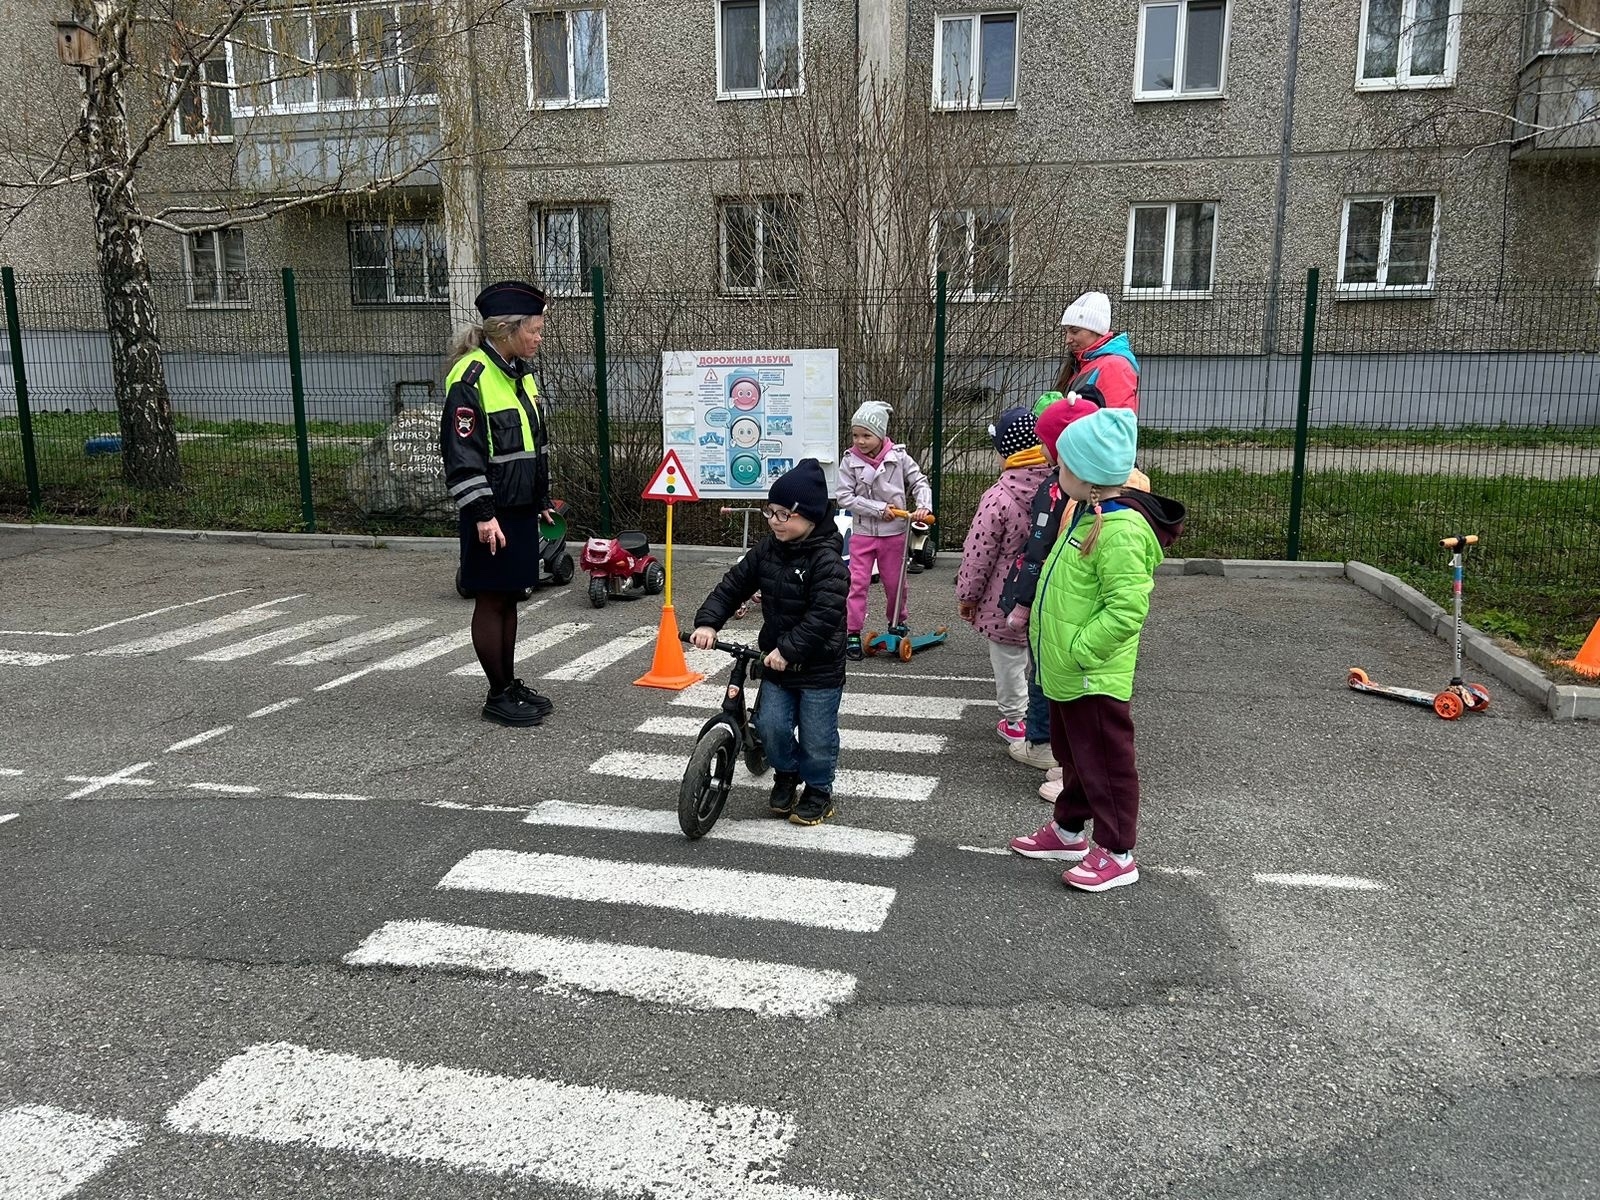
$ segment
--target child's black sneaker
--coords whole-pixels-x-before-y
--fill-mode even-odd
[[[836,814],[832,794],[814,789],[807,785],[800,800],[788,817],[790,823],[803,826],[816,826]]]
[[[799,798],[800,776],[794,773],[779,772],[775,774],[769,801],[769,812],[776,817],[786,817],[794,812]]]
[[[862,661],[864,655],[861,634],[857,632],[852,632],[847,634],[845,649],[846,658],[850,661]]]
[[[514,679],[508,687],[507,691],[537,712],[541,718],[548,715],[553,710],[553,704],[548,698],[527,685],[521,679]]]
[[[484,719],[509,727],[526,727],[537,726],[542,722],[544,714],[517,695],[513,689],[509,688],[500,693],[490,692],[483,707],[482,714]]]

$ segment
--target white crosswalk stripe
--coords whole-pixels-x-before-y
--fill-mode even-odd
[[[567,622],[542,629],[525,638],[519,639],[515,661],[518,666],[528,659],[543,653],[591,628],[589,623]],[[458,667],[451,672],[452,676],[465,677],[481,675],[481,667],[475,662]]]
[[[282,615],[280,612],[257,607],[248,609],[89,652],[98,656],[129,656],[154,654],[273,620]]]
[[[339,660],[345,658],[354,652],[375,644],[413,633],[434,623],[432,619],[419,617],[399,620],[277,661],[279,665],[304,666]]]
[[[117,1156],[143,1140],[143,1128],[130,1122],[86,1116],[45,1105],[27,1105],[0,1111],[0,1200],[62,1200],[105,1169]]]
[[[915,849],[915,838],[906,835],[835,824],[804,828],[770,819],[737,820],[723,817],[706,837],[714,841],[723,840],[793,850],[893,859],[908,857]],[[636,833],[682,836],[675,812],[595,804],[578,804],[552,800],[539,803],[526,815],[525,824]]]
[[[841,769],[836,772],[834,790],[836,795],[889,800],[923,801],[930,798],[939,782],[939,777],[886,771]],[[624,751],[616,751],[602,756],[589,767],[591,773],[638,780],[681,781],[685,768],[685,756],[678,755]],[[735,767],[733,784],[743,787],[770,787],[770,778],[753,777],[740,761]]]
[[[842,693],[840,715],[887,718],[902,722],[921,720],[961,720],[966,707],[977,705],[993,705],[993,697],[982,699],[861,692],[848,690]],[[720,708],[724,693],[724,685],[703,683],[684,690],[673,699],[673,705],[710,709]]]
[[[607,668],[640,650],[655,640],[657,630],[654,626],[638,627],[626,634],[613,637],[607,642],[560,667],[545,673],[542,677],[549,680],[581,681],[591,679]]]
[[[229,662],[310,637],[322,632],[345,625],[360,618],[353,614],[332,614],[261,634],[244,641],[221,647],[192,657],[190,661],[209,662]]]
[[[471,629],[467,629],[431,639],[409,650],[404,651],[363,668],[317,686],[314,690],[321,692],[337,688],[373,672],[389,672],[405,670],[453,653],[469,645],[472,639]]]
[[[70,654],[57,654],[38,652],[18,651],[0,648],[0,666],[40,666],[74,657]]]
[[[943,735],[908,733],[841,728],[841,750],[875,753],[900,753],[926,755],[936,755],[943,752],[949,739]],[[661,716],[650,718],[636,728],[635,732],[672,737],[698,737],[704,723],[702,718]]]

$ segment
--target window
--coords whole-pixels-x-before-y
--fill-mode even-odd
[[[794,293],[799,287],[799,209],[794,197],[782,196],[723,202],[719,208],[721,289],[729,294]]]
[[[194,72],[179,92],[171,136],[172,142],[230,141],[234,135],[227,60],[225,56],[211,59],[202,64],[172,63],[174,76],[181,75],[187,67]]]
[[[935,214],[931,239],[931,270],[934,276],[941,270],[947,273],[947,298],[954,300],[975,300],[1001,298],[1009,291],[1011,272],[1011,213],[1006,210],[950,210]]]
[[[1018,65],[1017,12],[1000,12],[938,17],[935,34],[934,106],[940,108],[1002,108],[1015,106]]]
[[[1455,76],[1461,0],[1365,0],[1363,7],[1356,87],[1370,90],[1451,86]]]
[[[534,214],[534,237],[541,282],[549,291],[560,294],[586,295],[591,293],[592,269],[596,266],[610,268],[609,209],[601,203],[538,208]]]
[[[570,9],[525,13],[525,43],[529,107],[601,107],[608,103],[608,67],[605,11],[601,9]]]
[[[235,111],[241,115],[323,111],[375,106],[392,106],[436,98],[430,20],[426,5],[406,4],[296,11],[250,18],[228,45],[228,66],[240,92]]]
[[[1223,88],[1227,38],[1227,0],[1147,0],[1141,5],[1136,70],[1135,99],[1175,99],[1220,96]]]
[[[355,304],[413,303],[441,302],[448,299],[448,263],[442,230],[434,221],[397,221],[388,223],[351,223],[349,229],[352,299]]]
[[[1538,5],[1533,11],[1534,33],[1533,44],[1537,52],[1594,51],[1600,44],[1600,0],[1552,0],[1552,2]]]
[[[803,87],[803,66],[801,48],[801,0],[717,0],[718,94],[722,99],[800,92]]]
[[[1183,202],[1168,204],[1136,205],[1131,208],[1125,264],[1125,293],[1135,297],[1175,297],[1202,298],[1210,296],[1213,280],[1217,204],[1210,202]]]
[[[199,307],[248,307],[249,301],[243,230],[238,228],[185,235],[185,262],[189,305]]]
[[[1439,200],[1435,195],[1407,195],[1390,197],[1362,197],[1346,199],[1341,240],[1339,286],[1347,292],[1413,292],[1426,290],[1433,285],[1437,246]]]

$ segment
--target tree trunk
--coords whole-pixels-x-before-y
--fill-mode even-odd
[[[100,32],[101,67],[86,78],[82,133],[87,153],[103,298],[107,320],[121,439],[124,482],[136,487],[175,488],[181,486],[182,474],[163,362],[155,298],[144,246],[137,194],[128,164],[129,150],[126,105],[126,68],[132,4],[97,1],[94,6]]]

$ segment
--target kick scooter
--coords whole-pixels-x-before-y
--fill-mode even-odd
[[[948,627],[942,626],[927,634],[913,636],[906,625],[894,625],[885,633],[867,632],[863,638],[863,652],[870,657],[879,654],[897,656],[902,662],[910,662],[914,654],[922,650],[942,644],[947,640]],[[890,507],[888,515],[906,520],[906,535],[903,550],[902,567],[892,612],[899,614],[902,608],[913,527],[910,511]]]
[[[754,721],[760,699],[746,711],[745,680],[760,681],[763,652],[753,646],[716,640],[714,648],[735,656],[719,713],[707,720],[701,729],[680,786],[678,809],[679,825],[686,837],[694,841],[708,834],[720,816],[732,786],[735,764],[741,754],[751,775],[761,775],[767,770],[767,759]],[[690,642],[688,636],[680,634],[681,641]]]
[[[1418,689],[1376,684],[1361,667],[1349,668],[1348,685],[1355,690],[1432,708],[1439,717],[1454,721],[1468,711],[1483,712],[1490,704],[1490,694],[1481,684],[1464,682],[1462,670],[1462,610],[1464,559],[1467,547],[1474,545],[1479,541],[1477,535],[1459,535],[1441,540],[1441,545],[1452,551],[1451,565],[1453,578],[1454,616],[1454,673],[1448,686],[1436,693]]]

